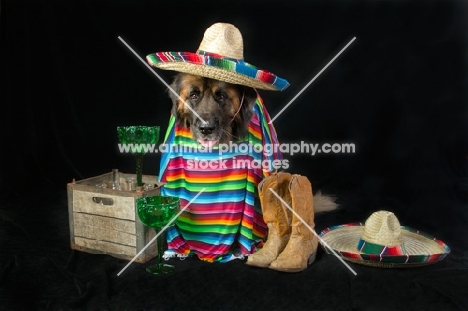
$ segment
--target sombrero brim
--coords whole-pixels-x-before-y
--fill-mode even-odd
[[[369,266],[387,268],[404,268],[417,267],[435,263],[445,258],[448,253],[450,253],[450,249],[445,243],[417,230],[405,226],[401,226],[402,238],[407,254],[405,255],[393,255],[363,254],[356,249],[358,242],[362,235],[364,224],[360,223],[353,223],[330,227],[322,231],[320,235],[326,244],[345,260],[355,263]],[[322,245],[323,249],[328,253],[331,251]]]
[[[218,57],[211,55],[205,55],[188,52],[160,52],[151,54],[146,57],[148,63],[152,66],[162,69],[192,74],[218,80],[230,83],[248,86],[254,88],[281,91],[287,88],[289,84],[286,80],[279,77],[270,72],[259,69],[245,62],[231,59]]]

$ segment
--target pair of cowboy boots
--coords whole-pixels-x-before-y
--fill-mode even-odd
[[[263,248],[254,254],[249,256],[246,263],[252,266],[268,268],[284,272],[298,272],[303,270],[314,261],[318,245],[318,239],[310,229],[314,229],[314,211],[312,189],[311,184],[307,178],[300,175],[281,172],[272,175],[265,179],[258,185],[260,201],[264,220],[268,227],[268,236]],[[293,209],[294,213],[270,190],[275,191],[287,205]]]

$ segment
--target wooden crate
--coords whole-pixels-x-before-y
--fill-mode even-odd
[[[155,230],[144,226],[136,213],[136,200],[141,197],[159,195],[161,185],[157,180],[157,176],[143,175],[143,183],[154,184],[155,188],[147,191],[139,192],[99,187],[99,184],[112,182],[112,172],[102,175],[78,181],[73,181],[67,185],[71,248],[85,252],[97,254],[107,254],[121,259],[131,260],[155,237]],[[156,239],[152,244],[143,251],[134,261],[143,263],[153,258],[157,255]],[[120,184],[125,188],[126,178],[132,177],[136,179],[136,174],[128,174],[119,172]]]

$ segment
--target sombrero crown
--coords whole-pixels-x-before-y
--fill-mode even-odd
[[[259,69],[243,60],[243,39],[241,33],[234,25],[226,23],[216,23],[210,27],[205,31],[203,39],[198,49],[195,53],[189,52],[160,52],[149,54],[146,58],[150,65],[161,69],[177,71],[219,80],[230,83],[243,85],[259,89],[274,90],[283,90],[290,86],[288,82],[268,71]]]

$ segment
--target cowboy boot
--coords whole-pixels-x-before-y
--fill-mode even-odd
[[[286,272],[298,272],[307,268],[307,265],[312,263],[315,259],[316,252],[318,247],[318,240],[314,233],[302,222],[300,218],[312,229],[315,227],[314,220],[314,211],[312,189],[311,183],[306,177],[299,175],[293,175],[291,179],[290,190],[292,201],[292,208],[301,218],[297,217],[293,212],[292,219],[292,225],[291,236],[286,246],[279,256],[270,264],[270,268],[276,270]]]
[[[268,228],[268,233],[267,240],[262,249],[252,255],[248,256],[246,264],[253,266],[266,268],[269,267],[270,263],[277,258],[288,242],[291,230],[290,224],[291,218],[291,211],[281,203],[281,202],[269,189],[274,190],[286,203],[291,204],[291,198],[288,186],[291,179],[291,174],[287,173],[277,173],[268,177],[261,181],[258,187],[259,191],[259,196],[264,220]]]

